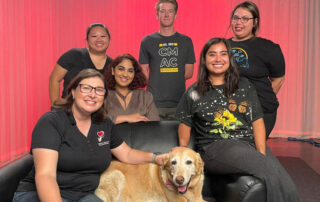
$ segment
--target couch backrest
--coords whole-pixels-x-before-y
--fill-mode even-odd
[[[178,131],[179,121],[162,121],[160,122],[148,122],[130,123],[126,123],[120,124],[116,126],[118,130],[120,136],[125,140],[127,144],[133,148],[145,151],[152,152],[166,152],[170,151],[172,147],[178,146]],[[193,148],[193,141],[190,141],[189,147]],[[194,138],[189,138],[192,140]]]

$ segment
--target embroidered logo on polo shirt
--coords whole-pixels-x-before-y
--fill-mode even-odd
[[[98,142],[101,142],[103,137],[104,137],[104,131],[100,131],[98,132],[97,133],[98,138],[97,136]]]

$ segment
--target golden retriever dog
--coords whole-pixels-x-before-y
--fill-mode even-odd
[[[169,153],[169,158],[165,161],[163,166],[159,166],[151,163],[148,164],[134,165],[125,164],[118,161],[112,161],[110,167],[101,175],[99,185],[95,192],[96,195],[106,202],[139,202],[143,201],[154,202],[203,202],[202,195],[202,189],[204,177],[203,170],[204,164],[199,154],[191,149],[183,147],[178,147]]]

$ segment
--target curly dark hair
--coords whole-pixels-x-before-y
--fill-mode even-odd
[[[70,83],[67,88],[67,94],[65,98],[66,99],[60,99],[54,102],[53,108],[61,108],[66,109],[67,113],[71,113],[72,107],[74,100],[72,94],[72,90],[77,88],[80,82],[85,79],[90,78],[96,77],[100,78],[103,82],[105,87],[106,85],[106,81],[103,75],[99,72],[93,69],[84,69],[78,73]],[[96,121],[100,122],[104,121],[107,117],[107,104],[106,100],[108,93],[107,89],[106,92],[104,96],[104,99],[103,104],[100,109],[93,113],[92,114],[92,119]]]
[[[143,72],[142,73],[142,69],[138,62],[132,55],[128,54],[122,54],[113,60],[113,61],[106,70],[104,74],[107,82],[107,88],[110,90],[115,90],[115,87],[116,83],[114,75],[112,75],[112,69],[114,70],[116,66],[124,60],[126,59],[130,61],[131,61],[132,64],[134,68],[135,74],[133,80],[129,85],[128,87],[130,90],[134,90],[140,88],[144,88],[148,84],[147,81],[147,80]]]
[[[198,71],[198,76],[196,84],[196,88],[200,95],[203,95],[210,89],[211,83],[209,79],[209,72],[206,66],[206,55],[211,46],[219,43],[223,43],[226,45],[230,63],[230,66],[225,74],[225,81],[224,94],[228,97],[230,97],[232,93],[236,92],[234,91],[238,88],[239,78],[240,80],[239,70],[237,64],[234,60],[234,58],[231,51],[231,47],[227,40],[224,38],[211,38],[211,39],[207,41],[202,50],[200,55],[200,59]]]

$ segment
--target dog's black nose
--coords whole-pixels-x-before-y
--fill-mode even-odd
[[[184,180],[184,177],[182,176],[177,176],[175,180],[178,185],[179,183],[179,185],[183,184]]]

